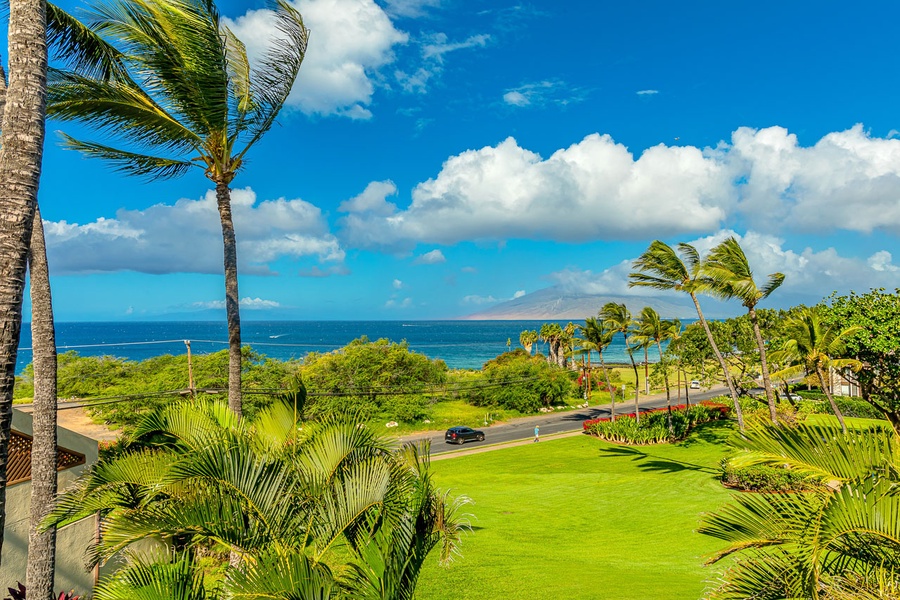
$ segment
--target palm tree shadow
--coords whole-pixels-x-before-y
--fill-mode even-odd
[[[601,449],[601,453],[610,458],[619,457],[631,457],[633,461],[638,462],[638,468],[649,473],[669,474],[688,470],[710,474],[716,476],[720,474],[719,470],[708,466],[651,455],[639,447],[631,446],[616,446]]]

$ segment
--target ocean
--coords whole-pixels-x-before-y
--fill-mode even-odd
[[[508,339],[512,349],[519,347],[519,335],[524,330],[538,330],[544,321],[242,321],[242,342],[263,355],[281,360],[302,359],[308,352],[327,352],[344,346],[355,339],[365,335],[371,340],[386,338],[394,342],[406,341],[411,349],[434,359],[441,359],[451,368],[480,369],[485,362],[506,351]],[[224,321],[200,322],[84,322],[56,323],[58,352],[74,351],[83,356],[109,355],[135,361],[166,354],[186,354],[185,340],[189,340],[193,354],[211,353],[227,348],[227,329]],[[31,331],[26,323],[22,329],[17,365],[18,374],[31,362]],[[621,336],[617,338],[603,356],[608,362],[628,362]],[[536,345],[538,352],[547,353],[546,343]]]

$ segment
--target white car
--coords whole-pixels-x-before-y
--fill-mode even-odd
[[[700,389],[700,382],[697,380],[692,380],[690,383],[690,389]]]

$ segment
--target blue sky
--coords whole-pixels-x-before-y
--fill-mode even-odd
[[[703,250],[730,233],[739,236],[759,278],[778,270],[788,276],[769,306],[815,302],[831,292],[900,286],[900,83],[895,31],[900,6],[892,2],[587,2],[438,0],[295,0],[311,31],[310,47],[287,109],[233,183],[244,319],[418,319],[459,317],[549,286],[600,293],[624,293],[628,264],[654,239],[694,242]],[[199,170],[181,179],[154,184],[117,175],[104,165],[59,148],[58,129],[91,138],[80,129],[50,121],[41,188],[57,317],[61,320],[135,320],[208,317],[224,298],[220,230],[210,185]],[[230,0],[219,5],[252,53],[260,50],[271,31],[261,4]]]

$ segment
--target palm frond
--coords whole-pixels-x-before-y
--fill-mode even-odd
[[[779,287],[782,285],[785,279],[785,275],[781,273],[773,273],[768,276],[767,281],[760,290],[762,299],[766,298]]]
[[[629,274],[629,287],[640,286],[651,287],[657,289],[680,289],[691,277],[685,265],[672,248],[663,242],[655,239],[642,255],[633,262],[633,267],[635,271]]]
[[[129,79],[126,63],[126,57],[116,48],[91,29],[66,11],[51,3],[46,3],[48,44],[51,48],[55,57],[67,64],[70,69],[77,73],[90,77],[105,80],[118,80],[123,81]]]
[[[76,150],[91,158],[98,158],[110,162],[115,170],[123,172],[127,174],[145,177],[151,180],[179,177],[188,171],[194,164],[187,161],[144,155],[120,150],[107,146],[95,143],[78,141],[62,133],[64,139],[64,146],[70,149]]]
[[[305,26],[300,13],[284,0],[275,0],[272,7],[275,26],[279,33],[278,40],[270,44],[253,73],[252,93],[255,103],[255,115],[247,130],[251,136],[237,157],[241,159],[252,146],[271,128],[289,96],[305,56],[309,39],[309,31]]]

